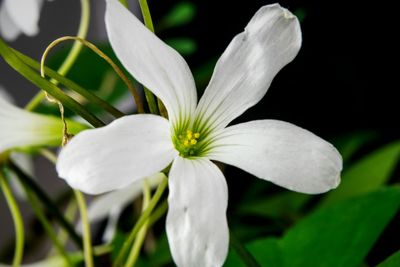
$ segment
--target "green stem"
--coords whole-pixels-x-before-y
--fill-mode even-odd
[[[249,267],[261,267],[254,257],[236,237],[231,231],[230,236],[230,243],[231,247],[235,250],[238,255],[242,260],[245,265]]]
[[[124,113],[120,111],[111,105],[88,90],[80,86],[74,82],[63,76],[62,76],[55,71],[45,66],[45,71],[46,75],[50,77],[54,80],[56,80],[65,86],[86,98],[89,101],[99,106],[108,112],[116,118],[124,116]],[[40,63],[18,51],[14,49],[11,49],[25,64],[37,70],[40,70]],[[34,99],[40,94],[45,95],[43,91],[40,91],[31,102],[35,101]],[[43,99],[40,99],[39,102]]]
[[[127,260],[125,267],[133,267],[135,264],[140,253],[141,248],[143,244],[147,231],[149,224],[149,220],[147,220],[142,227],[138,233]],[[143,182],[143,204],[142,211],[143,211],[148,207],[150,200],[151,197],[150,188],[147,181],[145,179]]]
[[[76,198],[80,213],[81,217],[82,225],[83,238],[84,246],[83,244],[84,249],[84,253],[85,263],[86,267],[94,267],[93,254],[93,250],[91,242],[91,238],[90,227],[88,219],[87,209],[85,201],[83,195],[80,191],[74,189],[74,193]]]
[[[152,214],[149,219],[149,226],[151,226],[156,222],[165,214],[168,209],[168,202],[169,201],[165,200],[157,207]]]
[[[133,228],[128,237],[125,241],[122,247],[117,256],[113,266],[119,266],[131,244],[139,231],[142,227],[147,221],[155,207],[160,199],[168,184],[168,179],[165,177],[161,182],[158,187],[147,208],[145,211],[143,211],[140,217]]]
[[[74,228],[64,217],[59,210],[59,208],[51,199],[37,184],[31,177],[25,173],[16,165],[10,160],[9,163],[10,168],[14,171],[22,184],[31,189],[46,208],[49,213],[59,222],[60,226],[64,228],[69,234],[71,238],[78,247],[82,248],[82,241],[80,236],[76,232]]]
[[[88,31],[90,19],[90,0],[81,0],[81,15],[79,28],[77,34],[78,37],[85,39]],[[79,42],[75,42],[72,48],[64,61],[57,71],[61,76],[65,76],[71,68],[76,60],[82,48],[82,44]],[[25,108],[28,110],[34,110],[41,102],[45,97],[44,91],[40,91],[42,92],[37,93],[35,97],[29,102]],[[52,80],[53,83],[57,84],[58,81]]]
[[[68,108],[76,113],[82,117],[90,123],[95,127],[105,126],[105,124],[99,119],[87,110],[75,100],[68,96],[60,89],[52,83],[43,78],[37,73],[23,62],[19,58],[16,54],[14,54],[4,41],[0,37],[0,54],[8,64],[28,80],[35,85],[40,88],[44,90],[59,101]]]
[[[146,0],[139,0],[139,3],[144,21],[145,26],[152,32],[155,33],[154,28],[149,8]],[[157,107],[157,103],[154,96],[150,90],[148,88],[144,87],[144,91],[146,99],[148,103],[150,111],[153,114],[159,114],[159,111],[163,109],[161,107]]]
[[[55,232],[51,224],[47,219],[39,203],[37,198],[28,187],[24,186],[25,191],[28,198],[28,200],[32,207],[35,213],[42,225],[47,234],[52,241],[59,254],[64,258],[69,265],[69,266],[73,266],[73,263],[71,259],[68,255],[63,246],[63,245],[57,237]]]
[[[135,87],[131,81],[113,60],[104,53],[92,43],[84,39],[78,37],[70,36],[65,36],[59,38],[55,40],[48,46],[43,54],[41,59],[40,68],[41,76],[44,77],[45,72],[45,68],[44,63],[47,56],[51,49],[62,42],[69,40],[73,40],[78,41],[84,45],[106,61],[113,69],[116,73],[123,81],[126,85],[128,89],[131,93],[136,103],[138,113],[144,113],[143,106],[140,96]]]
[[[123,5],[128,9],[129,9],[129,5],[128,0],[119,0],[122,5]]]
[[[14,223],[16,239],[14,255],[12,266],[17,267],[21,265],[23,255],[24,247],[24,229],[23,220],[19,208],[6,179],[1,170],[0,171],[0,186],[3,192],[12,216]]]

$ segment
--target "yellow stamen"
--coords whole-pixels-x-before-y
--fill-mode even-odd
[[[200,133],[195,133],[194,136],[194,138],[198,139],[200,137]]]
[[[191,145],[195,145],[197,142],[197,140],[195,139],[191,139],[190,142]]]
[[[189,146],[189,142],[186,138],[183,143],[184,146],[187,147]]]

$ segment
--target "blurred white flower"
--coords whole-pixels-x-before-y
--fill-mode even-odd
[[[0,152],[3,152],[9,149],[37,146],[58,146],[62,139],[62,133],[63,125],[61,119],[57,117],[30,112],[13,105],[2,97],[0,97]],[[68,120],[69,130],[71,133],[75,134],[82,130],[87,128],[87,126]]]
[[[198,104],[194,80],[186,62],[178,53],[145,28],[143,24],[116,0],[107,0],[106,25],[111,44],[120,61],[133,76],[162,100],[168,112],[169,120],[156,115],[142,114],[123,117],[102,128],[85,131],[72,139],[59,155],[57,171],[72,187],[91,194],[97,194],[125,187],[132,183],[162,170],[172,163],[169,175],[169,207],[166,225],[168,239],[174,261],[179,266],[222,266],[228,252],[229,234],[226,216],[228,192],[224,175],[211,160],[216,160],[238,167],[260,178],[295,191],[307,193],[321,193],[336,187],[339,183],[342,166],[341,156],[332,145],[308,131],[286,122],[271,120],[260,120],[229,126],[230,122],[261,100],[278,71],[295,57],[301,47],[301,30],[297,18],[288,11],[277,4],[262,7],[253,17],[243,32],[235,37],[217,63],[209,85]]]
[[[133,183],[125,188],[106,193],[97,197],[91,201],[88,207],[88,216],[90,223],[95,223],[105,219],[108,219],[107,225],[105,229],[103,237],[103,241],[110,242],[114,236],[117,228],[117,223],[122,211],[137,198],[142,194],[142,181],[138,181]],[[151,189],[157,186],[165,176],[163,173],[158,173],[146,179],[148,184]],[[77,226],[77,230],[81,232],[81,222],[79,222]]]
[[[14,40],[22,33],[28,36],[33,36],[37,34],[39,30],[38,25],[41,10],[44,0],[3,0],[0,6],[0,33],[5,40],[12,41]]]

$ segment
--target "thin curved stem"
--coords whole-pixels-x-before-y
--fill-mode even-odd
[[[45,72],[47,76],[52,78],[52,80],[56,80],[71,90],[77,93],[82,96],[90,102],[97,105],[112,115],[117,118],[124,116],[125,114],[114,107],[90,91],[84,88],[67,78],[59,74],[55,71],[45,66]],[[40,71],[40,63],[36,61],[28,56],[16,50],[11,48],[12,51],[27,65],[34,69]]]
[[[138,233],[127,260],[125,267],[133,267],[135,264],[140,253],[141,248],[143,244],[149,225],[149,220],[146,220],[146,221],[143,225]],[[142,212],[145,211],[149,204],[151,196],[150,188],[148,183],[145,178],[143,182],[143,201]]]
[[[117,256],[113,266],[119,266],[131,244],[141,228],[147,221],[155,207],[159,201],[168,184],[168,179],[165,177],[161,182],[158,187],[147,208],[145,211],[143,211],[140,217],[131,231],[128,237],[125,241],[122,247]]]
[[[38,198],[43,204],[43,205],[52,216],[59,222],[60,226],[64,228],[68,232],[71,239],[80,249],[82,246],[82,240],[80,236],[76,232],[74,228],[65,218],[61,213],[59,209],[55,203],[51,199],[37,184],[33,179],[19,168],[16,164],[9,160],[7,165],[16,173],[18,178],[21,183],[25,185],[33,191]]]
[[[85,263],[86,267],[94,267],[93,254],[93,250],[92,246],[91,239],[90,227],[88,218],[87,209],[83,194],[79,191],[78,190],[74,190],[74,192],[78,205],[80,213],[82,224],[84,255]]]
[[[56,233],[53,228],[51,224],[46,217],[46,216],[42,210],[37,198],[33,193],[28,187],[24,186],[25,191],[28,198],[29,202],[42,225],[45,231],[53,243],[57,251],[66,261],[71,266],[73,266],[73,263],[71,259],[68,255],[62,243],[57,237]]]
[[[81,0],[81,15],[79,28],[77,34],[78,37],[82,38],[86,38],[89,26],[90,18],[90,0]],[[79,42],[75,42],[72,48],[69,52],[66,58],[62,64],[57,71],[60,75],[65,76],[71,68],[76,60],[82,48],[82,44]],[[41,91],[36,94],[26,106],[25,108],[28,110],[34,110],[41,102],[45,97],[45,92]],[[58,84],[56,80],[52,79],[51,81],[56,84]]]
[[[124,82],[131,93],[136,103],[138,113],[144,113],[143,104],[140,98],[140,96],[133,84],[120,68],[112,61],[110,57],[109,57],[93,44],[90,42],[81,38],[72,36],[65,36],[57,39],[52,42],[46,49],[42,56],[41,63],[41,71],[42,77],[44,74],[44,66],[45,60],[50,50],[60,43],[69,40],[73,40],[78,41],[84,45],[106,61],[114,70],[117,74]]]
[[[19,209],[16,201],[14,197],[7,181],[1,170],[0,171],[0,186],[4,194],[7,203],[11,213],[14,223],[16,239],[15,248],[12,266],[16,267],[20,266],[22,261],[24,248],[24,238],[25,240],[23,220]]]

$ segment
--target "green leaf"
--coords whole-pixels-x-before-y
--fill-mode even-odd
[[[378,267],[396,267],[400,266],[400,250],[396,252],[389,257],[377,266]]]
[[[0,37],[0,54],[6,62],[10,66],[33,84],[45,91],[53,97],[59,101],[67,108],[73,111],[82,117],[94,126],[97,127],[104,126],[104,123],[91,113],[89,112],[81,105],[76,101],[67,95],[65,93],[52,83],[41,77],[39,74],[24,63],[18,58]]]
[[[181,26],[188,23],[193,20],[194,17],[196,12],[196,7],[193,3],[189,2],[183,2],[176,4],[160,21],[157,26],[157,31],[162,31],[166,29],[174,27]]]
[[[246,244],[246,247],[251,253],[258,262],[264,267],[279,267],[283,266],[283,262],[281,250],[279,246],[278,239],[274,238],[268,238],[264,239],[258,240]],[[242,261],[235,251],[232,248],[229,252],[227,259],[223,267],[247,267]]]
[[[337,138],[335,139],[333,143],[338,150],[342,156],[344,162],[347,163],[349,160],[354,154],[356,152],[364,145],[377,137],[377,134],[373,132],[368,131],[364,131],[362,132],[358,132],[344,135]]]
[[[180,54],[185,55],[190,55],[194,53],[197,49],[197,45],[195,41],[193,39],[187,38],[182,38],[184,37],[180,38],[170,38],[165,40],[165,42],[179,52]]]
[[[365,193],[373,191],[386,183],[394,170],[399,159],[400,153],[400,141],[398,141],[385,146],[386,147],[381,148],[366,156],[352,166],[343,174],[341,183],[338,188],[326,195],[322,202],[320,202],[320,206]]]
[[[251,202],[247,202],[243,204],[239,207],[239,212],[247,214],[270,217],[273,218],[294,217],[298,214],[300,209],[310,200],[310,196],[305,194],[287,191],[285,192],[261,199],[253,200]]]
[[[316,211],[311,215],[301,221],[287,232],[281,241],[282,251],[286,267],[300,266],[349,267],[355,267],[359,266],[381,233],[400,207],[400,187],[392,187],[390,188],[383,188],[375,192],[335,204]]]

